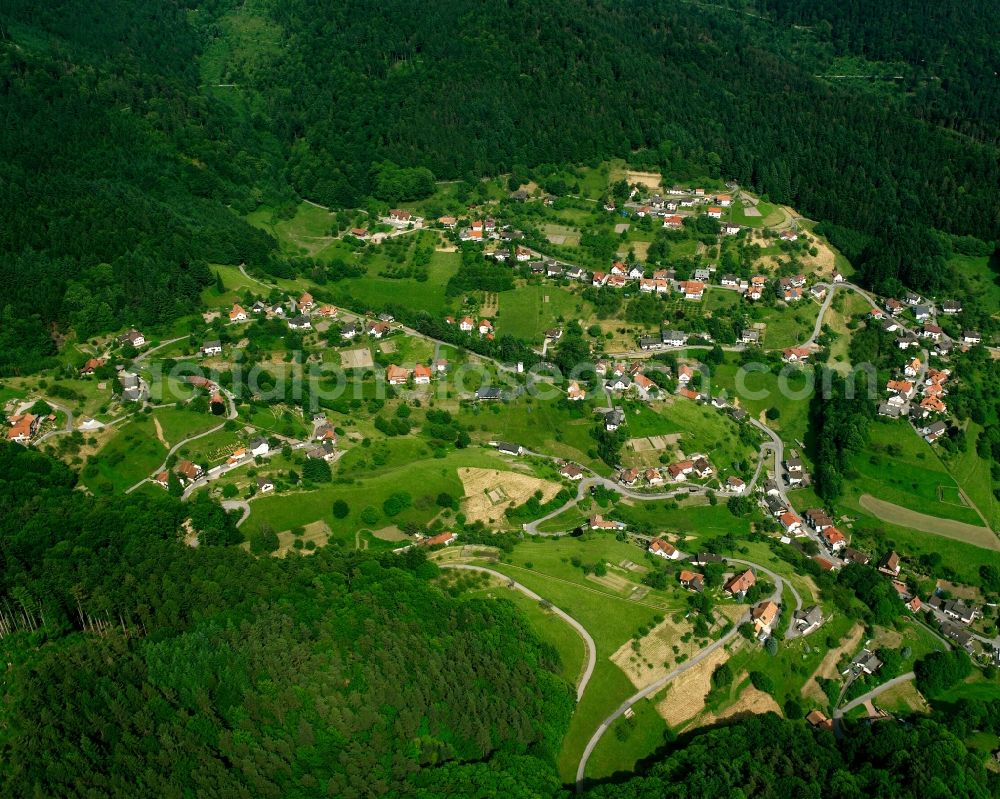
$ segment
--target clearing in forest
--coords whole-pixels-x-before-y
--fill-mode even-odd
[[[507,508],[523,504],[537,492],[541,491],[541,502],[545,503],[553,498],[561,488],[560,484],[517,472],[468,467],[458,469],[458,474],[463,486],[463,492],[466,497],[464,511],[468,520],[472,522],[477,521],[492,522],[502,519]]]

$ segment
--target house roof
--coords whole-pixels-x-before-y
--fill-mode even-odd
[[[744,572],[733,576],[724,586],[725,590],[731,593],[742,593],[746,591],[755,584],[756,578],[752,570],[748,569]]]
[[[649,549],[652,552],[657,553],[661,552],[667,555],[672,555],[676,552],[676,548],[670,543],[656,537],[650,544]]]

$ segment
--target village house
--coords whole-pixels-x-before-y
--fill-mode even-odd
[[[608,275],[603,272],[597,271],[592,274],[592,283],[593,287],[602,287],[607,284],[608,279]]]
[[[237,323],[246,321],[248,317],[247,313],[239,303],[233,305],[232,309],[229,313],[229,318],[231,323]]]
[[[801,521],[797,515],[789,511],[785,511],[778,519],[784,531],[790,535],[798,535],[801,531]]]
[[[679,287],[686,300],[692,300],[699,301],[704,297],[705,286],[703,282],[695,280],[682,281]]]
[[[783,290],[783,298],[785,302],[795,302],[801,300],[803,295],[800,288],[790,287]]]
[[[264,476],[261,476],[256,478],[257,489],[259,493],[268,493],[274,491],[275,485],[273,481],[269,478]]]
[[[559,473],[564,478],[573,481],[578,481],[583,479],[583,471],[581,467],[571,463],[565,463],[560,469]]]
[[[299,315],[287,321],[288,323],[288,328],[294,330],[307,330],[312,328],[310,317],[303,315]]]
[[[610,432],[617,430],[625,421],[625,415],[623,411],[619,409],[615,409],[605,414],[604,420],[605,429]]]
[[[682,587],[690,591],[701,593],[704,589],[704,577],[699,573],[686,570],[682,570],[679,574],[679,582]]]
[[[345,340],[351,340],[358,335],[360,329],[358,323],[351,322],[341,327],[341,338]]]
[[[424,539],[420,542],[421,546],[447,546],[454,542],[457,538],[457,534],[450,532],[443,532],[433,536]]]
[[[843,671],[844,675],[852,673],[856,675],[862,673],[869,675],[873,675],[881,668],[882,664],[881,660],[872,652],[867,649],[863,649],[852,661],[848,667]]]
[[[387,380],[390,385],[403,385],[408,381],[410,374],[409,370],[401,366],[395,364],[391,364],[386,371]]]
[[[793,612],[792,621],[795,629],[800,636],[804,636],[816,630],[823,622],[822,609],[817,604],[812,606]]]
[[[929,307],[922,305],[918,305],[913,308],[914,316],[918,322],[922,322],[930,318],[931,314],[931,311]]]
[[[886,387],[887,392],[896,394],[909,400],[913,395],[915,390],[914,386],[911,382],[903,380],[888,380]]]
[[[588,522],[590,529],[595,530],[623,530],[627,527],[623,522],[611,520],[605,520],[602,515],[598,514],[591,517]]]
[[[710,206],[706,209],[706,213],[710,218],[717,219],[721,219],[723,212],[723,208],[716,206]]]
[[[831,553],[835,554],[846,547],[846,538],[843,533],[835,527],[828,527],[821,532],[820,536]]]
[[[720,285],[724,287],[734,288],[738,288],[740,284],[739,278],[735,274],[727,273],[720,278]]]
[[[977,345],[981,343],[982,337],[978,331],[966,330],[963,333],[963,343],[967,345]]]
[[[264,302],[260,300],[256,300],[251,307],[251,312],[254,314],[259,314],[263,313],[267,310],[267,306]]]
[[[625,486],[633,486],[638,481],[639,475],[639,470],[635,468],[630,468],[622,471],[619,476],[619,483]]]
[[[567,389],[567,399],[571,401],[583,401],[586,397],[586,391],[582,389],[577,381],[572,381]]]
[[[849,547],[844,550],[842,557],[845,561],[856,563],[862,565],[866,565],[870,563],[870,557],[866,554],[858,550]]]
[[[408,211],[403,209],[390,209],[388,218],[391,222],[397,224],[406,224],[410,222],[412,218],[412,214]]]
[[[118,338],[118,341],[123,344],[128,344],[135,348],[138,348],[144,345],[146,341],[145,335],[133,328],[129,330]]]
[[[743,494],[746,488],[746,483],[741,478],[734,476],[727,477],[726,487],[731,492],[738,495]]]
[[[922,367],[922,362],[920,358],[915,358],[904,367],[904,376],[910,378],[916,377],[919,374]]]
[[[747,592],[756,582],[756,578],[751,568],[746,571],[732,576],[723,586],[724,592],[736,598],[741,599],[745,596]]]
[[[782,360],[787,363],[794,364],[798,364],[807,361],[811,353],[809,349],[802,347],[792,347],[784,349],[782,355]]]
[[[80,376],[92,376],[96,370],[104,366],[107,361],[103,358],[89,358],[80,370]]]
[[[28,413],[11,416],[8,420],[11,426],[7,433],[7,440],[13,443],[27,444],[37,432],[42,420],[41,416]]]
[[[740,342],[747,345],[755,345],[759,344],[760,338],[760,334],[758,330],[746,329],[741,332]]]
[[[687,385],[693,377],[694,373],[690,366],[683,364],[678,367],[678,375],[677,379],[679,384]]]
[[[680,555],[679,551],[671,544],[659,538],[655,538],[650,544],[647,551],[656,556],[669,560],[675,560],[679,559]]]
[[[821,710],[815,709],[806,714],[806,720],[813,728],[822,730],[833,731],[833,722]]]
[[[330,441],[323,441],[320,445],[307,451],[306,454],[307,459],[331,461],[336,457],[336,451],[335,444]]]
[[[371,337],[377,339],[381,339],[391,331],[391,326],[386,322],[372,320],[366,323],[366,333]]]
[[[891,577],[898,577],[901,569],[899,555],[894,551],[889,551],[880,562],[878,568],[879,571]]]
[[[891,298],[886,301],[886,309],[893,317],[900,315],[906,307],[896,299]]]
[[[779,606],[772,601],[768,600],[758,604],[751,612],[751,617],[756,635],[760,638],[767,638],[771,633],[771,629],[779,614]]]
[[[936,341],[940,339],[944,332],[942,328],[930,322],[925,322],[920,335],[923,337]]]
[[[829,527],[833,527],[833,521],[826,512],[826,511],[820,508],[810,508],[803,512],[803,517],[808,526],[818,533]]]
[[[422,364],[418,364],[414,366],[413,374],[414,384],[419,385],[426,385],[430,383],[433,374],[431,368]]]
[[[337,309],[333,306],[326,304],[317,309],[315,313],[316,316],[322,318],[332,318],[336,317],[338,313]]]
[[[260,437],[250,441],[249,446],[250,454],[255,457],[267,455],[270,451],[270,447],[267,439]]]
[[[766,288],[767,282],[767,277],[760,275],[756,275],[751,278],[747,295],[748,299],[755,301],[761,299]]]
[[[501,441],[494,444],[500,454],[515,456],[519,456],[523,454],[524,450],[522,446],[514,443]]]
[[[178,462],[176,470],[183,483],[189,483],[193,482],[202,476],[204,470],[200,465],[196,464],[189,460],[182,460]]]
[[[954,315],[959,313],[963,310],[960,302],[953,300],[944,300],[941,304],[942,312],[947,315]]]
[[[668,473],[673,480],[677,482],[682,482],[687,480],[687,476],[692,473],[694,469],[694,462],[688,458],[670,465],[667,468]]]
[[[936,421],[920,430],[921,434],[928,443],[934,443],[943,435],[947,432],[947,425],[942,421]]]
[[[205,341],[200,349],[201,356],[206,356],[220,355],[222,352],[222,346],[219,340]]]

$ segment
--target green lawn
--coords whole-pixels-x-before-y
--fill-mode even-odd
[[[985,256],[972,256],[954,255],[948,262],[958,275],[960,280],[967,283],[969,291],[979,297],[983,309],[1000,307],[1000,264],[995,257]]]
[[[456,272],[460,263],[459,253],[434,252],[427,268],[427,281],[419,281],[413,278],[394,279],[380,275],[375,264],[370,265],[367,274],[362,277],[347,279],[334,284],[334,292],[339,295],[349,294],[361,305],[377,309],[390,305],[399,305],[444,316],[448,304],[443,290],[448,281]]]
[[[621,717],[603,736],[589,758],[586,773],[588,779],[597,780],[604,779],[621,772],[633,773],[638,761],[648,757],[664,744],[664,735],[667,725],[656,709],[655,700],[644,700],[633,705],[634,717],[630,720]]]
[[[252,513],[244,526],[251,531],[264,522],[278,531],[320,520],[328,521],[334,534],[354,531],[363,528],[374,529],[411,522],[424,526],[441,512],[434,499],[444,491],[459,499],[464,493],[456,470],[461,467],[503,468],[503,462],[490,451],[473,448],[454,451],[440,459],[432,458],[425,442],[410,438],[403,444],[394,440],[386,455],[386,462],[376,466],[371,460],[372,450],[355,446],[333,468],[335,477],[357,478],[348,483],[332,483],[307,491],[297,491],[260,498],[252,504]],[[412,505],[393,518],[387,517],[382,510],[382,503],[392,494],[403,490],[411,495]],[[337,498],[345,500],[351,510],[345,519],[334,519],[331,512],[332,504]],[[377,517],[370,523],[362,519],[362,511],[374,507]]]
[[[748,216],[744,211],[744,206],[741,201],[735,200],[730,208],[726,218],[739,224],[758,228],[775,225],[784,217],[783,213],[776,205],[763,201],[759,201],[756,206],[760,216]]]
[[[559,398],[551,399],[521,397],[507,403],[490,405],[474,405],[458,411],[458,419],[469,428],[473,439],[484,440],[496,439],[515,442],[532,450],[574,460],[606,474],[610,471],[606,465],[587,454],[596,444],[589,434],[597,422],[588,400],[569,410]]]
[[[724,364],[712,367],[712,392],[726,391],[731,400],[738,399],[741,406],[755,418],[759,418],[760,413],[773,407],[779,411],[779,417],[766,423],[790,443],[805,438],[808,418],[808,409],[811,391],[806,391],[811,384],[811,371],[799,369],[789,369],[782,378],[769,371],[759,371],[737,367],[735,358],[730,356]]]
[[[332,242],[331,229],[335,223],[334,215],[323,209],[302,201],[291,219],[278,219],[270,207],[264,205],[246,216],[248,222],[269,232],[278,240],[283,251],[291,255],[301,255],[314,256]]]

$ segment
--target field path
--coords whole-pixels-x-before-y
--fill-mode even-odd
[[[586,651],[586,664],[577,685],[577,702],[581,699],[594,671],[596,664],[596,645],[591,635],[578,621],[559,608],[547,602],[550,610],[573,628],[579,635],[584,643]],[[502,580],[510,587],[520,591],[531,599],[541,602],[546,601],[530,589],[522,585],[503,573],[484,567],[466,564],[439,563],[440,568],[446,568],[473,571],[489,574]]]
[[[165,448],[170,449],[170,444],[165,438],[161,424],[158,418],[154,416],[153,419],[155,429],[158,440],[162,443]]]
[[[861,507],[883,521],[903,526],[970,544],[994,551],[1000,551],[1000,541],[991,529],[953,520],[944,519],[922,513],[864,494],[858,499]]]

